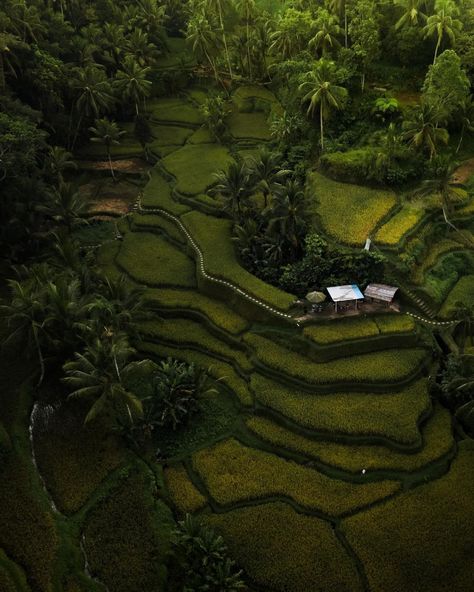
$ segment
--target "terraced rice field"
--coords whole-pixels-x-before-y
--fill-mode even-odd
[[[166,451],[164,486],[178,516],[193,512],[222,533],[234,557],[258,589],[280,592],[444,592],[471,588],[474,575],[472,566],[473,534],[466,526],[474,519],[472,465],[474,450],[455,444],[449,413],[431,402],[429,375],[433,372],[431,349],[411,317],[383,315],[302,329],[269,311],[268,307],[286,314],[293,297],[258,282],[240,267],[231,246],[226,220],[179,201],[184,183],[190,183],[186,190],[197,195],[208,181],[192,178],[167,156],[156,168],[144,193],[141,209],[123,225],[124,240],[102,250],[99,259],[109,275],[125,273],[130,280],[147,286],[147,297],[157,317],[143,325],[140,349],[151,357],[171,356],[207,367],[220,386],[222,399],[230,397],[233,411],[221,408],[210,430],[185,434],[186,445]],[[126,508],[120,490],[94,514],[88,535],[94,542],[104,512],[118,513]],[[110,565],[101,564],[94,548],[90,548],[93,565],[104,581],[117,582]],[[386,195],[380,217],[394,205],[394,196]],[[358,242],[370,229],[359,225],[353,233]],[[205,178],[212,177],[212,165],[221,166],[219,159],[209,160]],[[282,328],[288,336],[286,343],[275,337]],[[142,476],[130,476],[135,489]],[[261,319],[271,331],[261,332]],[[111,542],[106,555],[116,552]],[[295,343],[304,343],[307,349],[294,347]],[[167,177],[161,165],[174,176]]]

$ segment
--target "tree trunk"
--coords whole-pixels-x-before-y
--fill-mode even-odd
[[[461,147],[463,141],[463,137],[465,128],[465,125],[463,124],[461,129],[461,133],[458,145],[457,146],[456,153],[457,155]]]
[[[459,229],[448,219],[445,206],[442,207],[442,208],[444,220],[445,220],[446,224],[452,228],[457,232],[459,232]]]
[[[361,91],[364,92],[365,84],[365,72],[363,72],[361,76]]]
[[[345,47],[347,50],[348,46],[348,31],[347,12],[347,7],[345,2],[344,9],[344,21],[345,41]]]
[[[220,78],[219,80],[217,69],[214,62],[211,58],[207,50],[204,47],[204,52],[208,61],[211,66],[212,70],[213,69],[216,82],[218,83],[220,82]]]
[[[45,372],[44,361],[41,349],[39,342],[37,333],[36,328],[35,329],[34,327],[33,332],[35,343],[37,349],[40,366],[40,376],[39,380],[37,384],[38,388],[40,386],[44,378]]]
[[[250,81],[252,81],[252,70],[250,54],[249,30],[249,22],[250,18],[249,17],[249,12],[247,15],[247,57],[248,61],[249,75]]]
[[[441,36],[438,36],[438,40],[436,45],[435,50],[433,64],[433,66],[436,60],[438,51],[440,46],[441,40]]]
[[[3,52],[0,51],[0,93],[4,93],[6,86],[5,76],[5,72],[4,61]]]
[[[233,74],[231,66],[230,58],[228,50],[227,42],[224,27],[222,15],[222,10],[220,0],[218,4],[219,12],[219,16],[220,22],[223,38],[224,45],[226,56],[227,64],[228,62],[229,74],[232,81],[233,78]]]
[[[324,129],[323,114],[323,110],[322,103],[321,101],[320,108],[320,126],[321,146],[321,152],[323,152],[324,148]]]
[[[110,148],[108,146],[107,150],[107,154],[109,163],[109,166],[113,180],[115,181],[115,177],[114,170],[111,158]]]

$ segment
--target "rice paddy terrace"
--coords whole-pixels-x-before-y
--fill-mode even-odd
[[[147,298],[156,312],[156,319],[143,324],[140,350],[150,356],[172,357],[206,366],[220,383],[221,395],[209,397],[208,405],[214,414],[213,425],[188,429],[179,445],[165,439],[159,442],[165,461],[164,488],[178,515],[194,512],[224,535],[234,556],[253,582],[254,590],[269,591],[431,592],[468,589],[474,580],[473,539],[466,525],[474,518],[473,447],[455,441],[449,413],[431,401],[430,384],[435,372],[430,336],[410,316],[384,314],[299,328],[286,318],[294,297],[261,282],[239,266],[231,241],[231,224],[206,192],[216,171],[226,166],[232,156],[227,149],[212,142],[200,123],[196,103],[203,96],[197,91],[184,98],[159,100],[152,107],[156,125],[171,127],[170,144],[160,146],[162,157],[152,171],[136,211],[119,225],[124,239],[103,246],[99,260],[110,275],[125,273],[131,282],[147,286]],[[325,206],[324,197],[319,197],[314,212],[331,236],[358,245],[374,229],[381,243],[398,248],[428,214],[400,204],[396,195],[355,188],[345,199],[365,198],[364,207],[379,212],[370,218],[365,211],[349,224]],[[230,125],[239,151],[251,153],[266,137],[263,115],[236,113]],[[314,172],[317,196],[330,196],[340,185]],[[240,88],[240,95],[261,97],[259,89]],[[418,272],[421,277],[437,260],[433,254]],[[107,582],[106,568],[97,571],[98,579]]]
[[[31,397],[13,378],[3,384],[5,411],[0,446],[12,450],[0,484],[0,590],[35,592],[153,592],[164,582],[174,518],[193,513],[221,533],[254,592],[469,592],[474,580],[474,503],[474,446],[467,440],[457,441],[449,412],[431,400],[431,385],[436,371],[432,338],[426,327],[407,315],[384,314],[299,326],[290,319],[293,296],[266,284],[241,268],[231,241],[231,221],[224,217],[219,203],[207,194],[215,172],[226,167],[236,153],[251,155],[269,138],[267,114],[279,105],[268,90],[242,86],[234,96],[235,110],[231,118],[232,150],[213,142],[202,124],[199,105],[207,94],[199,88],[179,97],[156,99],[150,106],[156,140],[150,148],[158,158],[134,212],[118,222],[121,239],[102,244],[97,259],[109,278],[125,274],[131,284],[146,285],[146,297],[156,315],[141,326],[140,351],[152,358],[170,356],[206,367],[215,380],[219,393],[206,395],[199,418],[184,429],[179,439],[168,433],[157,434],[158,462],[125,449],[114,436],[77,425],[72,411],[35,406],[38,417],[31,432],[35,466],[29,462],[28,407]],[[315,221],[328,237],[358,246],[370,232],[388,253],[400,250],[431,224],[431,214],[391,193],[343,185],[314,172],[310,179]],[[449,235],[422,253],[406,294],[429,301],[429,311],[449,318],[449,297],[461,299],[472,292],[472,275],[451,276],[437,299],[429,300],[429,275],[446,255],[470,250]],[[472,229],[464,223],[473,207],[467,203],[459,214],[466,242]],[[247,112],[238,106],[245,101],[267,103],[267,110]],[[336,196],[342,212],[369,210],[345,220],[333,212]],[[122,145],[116,158],[136,156],[139,147]],[[5,359],[1,362],[14,369],[19,360]]]

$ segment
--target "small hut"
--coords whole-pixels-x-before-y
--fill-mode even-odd
[[[368,285],[364,292],[364,296],[372,301],[383,302],[387,304],[388,307],[391,304],[398,289],[397,287],[387,285],[383,284],[377,284],[373,283]]]

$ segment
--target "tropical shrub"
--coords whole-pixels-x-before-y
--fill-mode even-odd
[[[217,534],[209,526],[198,523],[191,515],[187,514],[184,520],[178,523],[178,527],[174,532],[174,537],[173,541],[175,558],[180,570],[176,569],[176,574],[181,581],[179,589],[197,592],[236,592],[247,588],[242,579],[242,571],[237,568],[235,562],[229,557],[226,544],[221,536]]]
[[[207,386],[208,377],[206,372],[192,363],[188,364],[171,358],[159,363],[150,379],[151,387],[151,395],[144,400],[147,410],[147,416],[162,426],[170,426],[174,431],[179,426],[188,422],[191,416],[199,412],[199,398],[210,390]]]
[[[285,267],[279,281],[280,287],[285,290],[303,296],[308,292],[317,288],[358,283],[363,287],[371,282],[382,281],[384,273],[384,257],[377,253],[364,250],[356,253],[336,247],[330,247],[326,241],[316,234],[308,234],[305,241],[305,253],[302,259]]]

